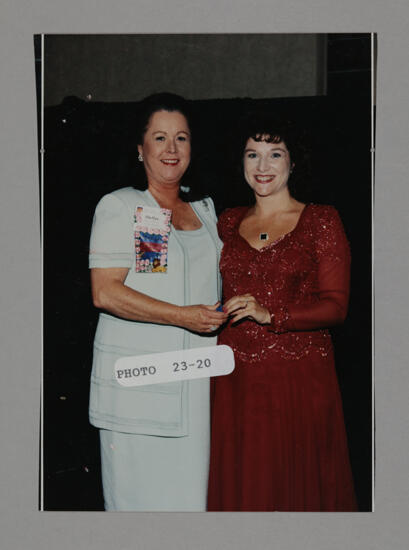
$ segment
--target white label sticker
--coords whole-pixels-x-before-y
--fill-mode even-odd
[[[168,232],[169,230],[170,220],[172,212],[171,210],[157,207],[141,206],[137,206],[135,212],[135,229],[147,231],[154,229]]]
[[[152,354],[148,355],[123,357],[117,360],[114,367],[114,376],[118,383],[124,386],[138,386],[159,383],[171,382],[181,380],[201,378],[224,375],[231,373],[235,367],[233,351],[228,345],[215,346]]]

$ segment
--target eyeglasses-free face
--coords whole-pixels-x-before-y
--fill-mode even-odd
[[[148,183],[153,184],[173,185],[178,184],[189,165],[191,153],[190,130],[186,118],[179,112],[157,111],[152,115],[145,133],[143,144],[138,146],[138,152],[142,155],[148,181]]]
[[[252,138],[249,138],[245,147],[243,161],[244,175],[247,182],[256,194],[260,196],[268,196],[277,193],[286,188],[292,165],[289,152],[284,142],[274,143],[270,143],[267,141],[256,141]]]

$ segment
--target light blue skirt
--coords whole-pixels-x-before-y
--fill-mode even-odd
[[[106,511],[206,511],[209,458],[210,415],[209,396],[209,378],[188,381],[189,422],[188,435],[183,437],[166,437],[125,433],[100,429],[102,477],[105,506]]]

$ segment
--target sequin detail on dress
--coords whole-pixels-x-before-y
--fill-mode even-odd
[[[247,210],[243,208],[228,210],[219,219],[219,232],[224,244],[220,265],[223,278],[223,302],[236,295],[251,293],[272,315],[272,324],[262,326],[253,321],[243,320],[236,325],[228,324],[219,336],[219,343],[231,346],[235,354],[236,368],[230,375],[212,379],[212,431],[208,502],[209,511],[355,511],[356,505],[340,396],[335,370],[331,338],[327,327],[342,321],[346,313],[349,290],[350,251],[341,222],[335,209],[328,206],[306,205],[294,230],[258,251],[252,248],[237,230]]]
[[[296,360],[310,353],[318,353],[326,357],[332,348],[328,329],[317,329],[310,331],[291,331],[291,307],[306,306],[316,304],[319,300],[319,289],[318,265],[322,258],[335,263],[341,261],[342,256],[349,258],[349,250],[338,214],[333,207],[309,204],[305,207],[294,230],[259,250],[252,248],[238,232],[238,227],[248,208],[239,208],[228,210],[221,216],[219,223],[219,231],[224,244],[220,265],[223,278],[224,301],[235,295],[250,293],[265,307],[272,313],[282,311],[284,307],[288,312],[288,319],[281,321],[279,333],[247,320],[236,326],[229,325],[223,332],[222,337],[223,343],[231,346],[242,359],[251,362],[256,362],[260,356],[266,357],[279,355],[284,358]],[[235,344],[243,339],[246,341],[246,351]]]

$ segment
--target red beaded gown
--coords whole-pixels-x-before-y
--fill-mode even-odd
[[[229,325],[220,333],[219,344],[229,345],[234,351],[236,367],[231,375],[212,378],[212,426],[208,505],[209,511],[355,511],[356,507],[341,401],[334,363],[333,350],[328,327],[343,320],[348,302],[350,257],[349,246],[339,217],[334,207],[310,204],[303,209],[295,229],[259,251],[251,247],[237,230],[248,208],[241,207],[225,211],[219,219],[219,232],[224,244],[220,265],[223,281],[223,302],[236,295],[250,293],[273,314],[271,325],[260,325],[249,320]]]

